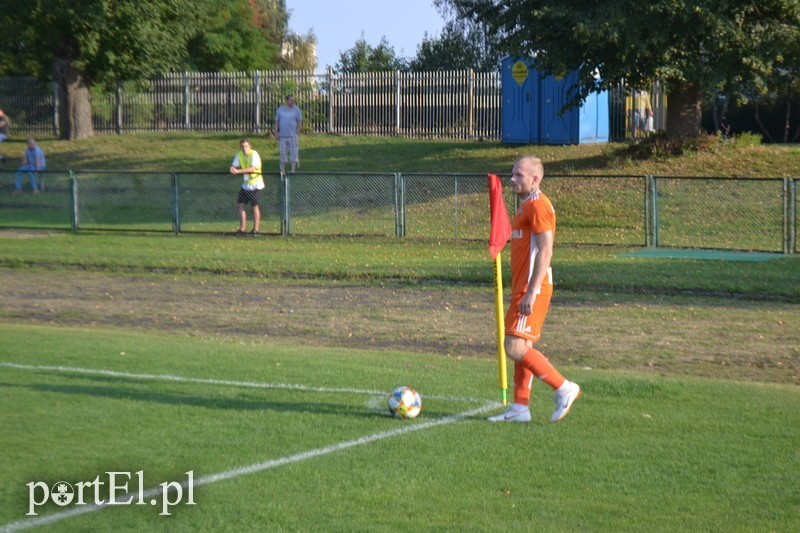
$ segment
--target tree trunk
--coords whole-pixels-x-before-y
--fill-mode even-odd
[[[759,100],[760,99],[756,98],[754,107],[755,109],[754,118],[756,122],[759,126],[767,139],[771,142],[775,142],[771,135],[769,131],[764,125],[760,117],[760,111]]]
[[[668,97],[666,130],[669,137],[673,138],[698,137],[701,133],[702,101],[700,88],[696,83],[682,82],[671,83]]]
[[[784,133],[783,138],[783,143],[789,143],[789,137],[791,118],[791,98],[787,96],[787,101],[785,117]]]
[[[54,63],[54,79],[57,85],[59,105],[59,114],[58,118],[60,134],[60,138],[69,140],[87,138],[93,136],[92,111],[91,96],[88,82],[84,73],[75,68],[68,60],[56,59]]]

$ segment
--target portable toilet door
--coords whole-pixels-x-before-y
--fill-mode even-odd
[[[573,72],[566,76],[558,79],[554,76],[543,77],[540,84],[541,88],[540,135],[542,144],[577,144],[579,140],[578,132],[579,124],[578,108],[572,108],[562,111],[572,95],[572,89],[577,83],[577,73]]]
[[[531,61],[517,58],[507,57],[502,60],[502,141],[508,143],[515,143],[530,144],[539,142],[539,75],[537,70],[531,68]]]
[[[592,93],[586,98],[579,111],[579,138],[578,140],[579,144],[608,142],[610,137],[609,122],[610,107],[609,106],[609,95],[607,91],[603,91],[598,93]]]

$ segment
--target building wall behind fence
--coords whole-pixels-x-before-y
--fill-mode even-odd
[[[294,94],[304,115],[305,132],[338,134],[499,140],[501,136],[502,87],[500,73],[460,70],[441,72],[406,72],[332,73],[318,74],[308,71],[271,71],[212,73],[185,72],[167,74],[143,83],[123,83],[111,92],[92,91],[93,123],[96,132],[121,134],[131,132],[156,131],[261,132],[272,129],[275,111],[288,94]],[[55,85],[28,77],[0,77],[0,103],[12,120],[12,135],[57,135]],[[633,135],[628,108],[634,100],[624,98],[627,88],[621,83],[610,98],[611,138],[616,141]]]
[[[545,189],[558,213],[557,239],[558,243],[729,249],[797,253],[797,179],[686,178],[657,176],[548,176]],[[262,232],[271,234],[314,235],[357,235],[486,240],[489,233],[488,188],[485,174],[350,173],[296,173],[283,178],[278,174],[265,174],[266,189],[262,192]],[[231,233],[239,223],[235,205],[240,180],[226,173],[112,172],[89,171],[77,172],[53,170],[40,173],[45,194],[0,195],[0,227],[215,233]],[[0,170],[0,181],[5,191],[11,191],[15,173]],[[514,199],[508,187],[503,190],[509,210],[514,209]]]

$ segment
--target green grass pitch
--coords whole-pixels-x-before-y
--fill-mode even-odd
[[[691,530],[788,531],[800,528],[797,444],[800,440],[800,393],[792,386],[668,378],[567,368],[586,392],[563,423],[547,424],[552,407],[551,392],[535,384],[531,425],[488,424],[484,416],[499,411],[493,360],[294,346],[278,347],[130,332],[2,324],[0,358],[1,480],[0,530],[10,531],[45,520],[42,530],[370,530],[402,529],[449,530]],[[27,482],[91,481],[109,471],[142,473],[146,491],[164,482],[185,480],[187,470],[201,483],[193,489],[194,506],[177,502],[164,517],[160,505],[115,505],[70,516],[79,506],[43,505],[30,517]],[[409,384],[423,393],[423,413],[416,420],[398,421],[385,414],[385,395],[398,384]]]

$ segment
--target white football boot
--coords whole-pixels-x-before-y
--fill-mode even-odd
[[[506,422],[527,423],[531,421],[531,415],[528,407],[515,404],[513,404],[510,408],[503,413],[488,418],[488,421],[493,422]]]
[[[581,388],[575,383],[565,381],[563,385],[556,391],[555,400],[555,404],[556,406],[550,421],[553,423],[558,422],[568,414],[573,403],[581,394]]]

